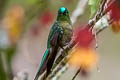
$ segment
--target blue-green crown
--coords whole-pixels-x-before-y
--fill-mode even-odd
[[[61,13],[64,13],[66,9],[67,8],[61,7],[60,10]]]

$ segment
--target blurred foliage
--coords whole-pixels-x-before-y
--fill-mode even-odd
[[[0,13],[1,11],[0,16],[0,20],[1,18],[2,17],[5,10],[5,5],[7,4],[7,0],[0,0]]]
[[[90,5],[90,18],[92,18],[96,12],[99,6],[99,4],[100,0],[89,0],[88,5]]]
[[[7,80],[6,72],[5,71],[3,65],[1,54],[1,51],[0,53],[0,80]]]
[[[0,32],[1,33],[0,37],[1,39],[0,46],[0,80],[12,80],[13,78],[13,74],[11,64],[11,62],[16,52],[16,50],[18,43],[22,36],[26,28],[24,28],[28,25],[26,24],[29,24],[31,20],[39,15],[42,9],[45,10],[46,7],[47,9],[47,2],[49,1],[45,0],[44,2],[41,0],[0,0],[0,13],[1,11],[0,18],[2,20],[0,20],[2,24],[0,24],[0,30],[1,28]],[[5,62],[4,60],[1,55],[3,55],[5,59]],[[5,68],[6,65],[6,70]],[[24,14],[25,12],[25,16]],[[5,41],[5,45],[4,43]]]

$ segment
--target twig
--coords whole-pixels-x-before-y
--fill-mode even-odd
[[[54,68],[61,62],[64,57],[68,55],[68,51],[72,49],[73,47],[74,45],[75,47],[75,42],[71,42],[64,50],[65,51],[62,51],[60,56],[58,57],[53,66],[52,69],[56,69]]]
[[[64,62],[61,62],[60,66],[56,68],[57,69],[53,71],[53,74],[50,74],[49,77],[50,80],[55,80],[59,78],[61,74],[65,72],[68,68],[69,67],[67,63],[66,65],[67,61],[67,58],[66,58],[62,61]]]
[[[90,20],[89,21],[88,25],[91,27],[92,25],[94,28],[95,23],[101,19],[107,12],[105,11],[105,7],[104,7],[106,2],[108,1],[106,0],[102,0],[101,5],[94,18]]]
[[[79,68],[76,73],[73,77],[72,80],[75,80],[76,76],[80,73],[81,69],[82,68]]]
[[[109,25],[104,26],[96,32],[97,35],[109,26],[113,21],[114,20],[110,20],[108,23]]]

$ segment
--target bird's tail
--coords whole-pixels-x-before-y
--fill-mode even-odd
[[[42,61],[40,65],[40,68],[37,73],[34,79],[34,80],[38,80],[39,76],[44,72],[47,67],[47,58],[50,52],[50,49],[47,49],[44,54],[43,59],[42,57]]]
[[[58,52],[58,46],[57,46],[53,48],[52,47],[51,54],[47,63],[47,68],[46,77],[49,77],[47,76],[51,73],[51,69],[53,65],[55,59]]]

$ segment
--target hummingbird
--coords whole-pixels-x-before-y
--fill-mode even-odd
[[[58,53],[60,49],[64,49],[64,47],[68,45],[70,43],[73,33],[72,27],[72,23],[69,16],[69,12],[68,12],[67,8],[61,7],[58,11],[57,19],[56,20],[51,28],[48,38],[47,45],[47,50],[45,52],[41,62],[40,67],[36,75],[34,80],[38,80],[39,76],[46,71],[46,77],[50,74],[51,70],[52,67],[55,59],[56,59],[57,53]]]

